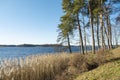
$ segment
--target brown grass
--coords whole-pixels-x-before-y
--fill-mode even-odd
[[[53,80],[56,74],[58,74],[62,72],[67,66],[68,58],[71,57],[66,54],[59,54],[57,55],[42,55],[44,56],[37,55],[33,56],[29,56],[24,59],[20,58],[18,61],[18,59],[14,59],[9,61],[10,60],[4,60],[1,65],[0,74],[0,79],[3,80]]]

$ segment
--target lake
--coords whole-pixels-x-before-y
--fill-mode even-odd
[[[60,50],[60,48],[52,47],[0,47],[0,58],[12,58],[16,57],[16,58],[20,57],[24,57],[29,55],[40,54],[49,54],[47,53],[52,54],[59,52]],[[79,52],[79,47],[75,46],[73,48],[72,46],[72,51],[75,52]]]

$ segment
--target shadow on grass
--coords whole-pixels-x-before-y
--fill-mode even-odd
[[[87,64],[88,66],[88,71],[90,71],[98,67],[99,65],[96,63],[92,63],[94,64]]]
[[[120,57],[116,57],[118,58],[114,58],[107,61],[108,62],[112,62],[119,61],[120,59]]]

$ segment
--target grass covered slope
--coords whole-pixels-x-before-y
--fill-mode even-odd
[[[109,57],[109,60],[106,64],[102,65],[95,69],[88,72],[82,73],[84,74],[78,75],[80,76],[73,80],[120,80],[120,47],[111,51],[112,52],[112,56]]]

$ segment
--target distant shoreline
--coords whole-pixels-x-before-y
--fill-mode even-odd
[[[0,47],[68,47],[60,44],[25,44],[13,45],[15,44],[11,45],[5,45],[7,44],[3,45],[0,45]],[[71,47],[80,47],[76,45],[75,45],[71,45]],[[87,45],[88,47],[92,47],[93,46]],[[118,46],[120,46],[119,44]],[[113,46],[114,46],[114,45],[113,44]],[[97,47],[97,46],[96,45],[96,47]]]
[[[57,44],[43,44],[39,45],[31,44],[21,44],[19,45],[0,45],[0,47],[61,47],[63,45]]]

